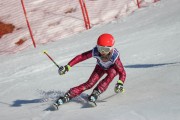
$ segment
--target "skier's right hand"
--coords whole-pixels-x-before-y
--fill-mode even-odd
[[[63,75],[71,69],[71,66],[70,65],[66,65],[64,66],[60,66],[58,71],[59,75]]]

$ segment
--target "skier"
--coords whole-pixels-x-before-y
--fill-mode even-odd
[[[115,47],[114,49],[114,45],[115,41],[112,35],[110,34],[105,33],[105,34],[100,35],[97,41],[97,44],[93,49],[79,55],[78,55],[74,58],[66,65],[59,68],[58,72],[60,75],[64,75],[66,72],[70,71],[71,67],[78,63],[93,57],[97,59],[97,63],[94,70],[91,75],[87,82],[84,83],[76,87],[70,89],[64,96],[65,97],[61,97],[53,104],[57,106],[58,106],[69,101],[73,98],[79,95],[86,90],[87,90],[93,87],[104,74],[106,73],[107,75],[104,79],[99,82],[99,83],[95,88],[92,93],[88,98],[88,101],[95,103],[95,102],[100,94],[104,92],[107,88],[116,75],[119,75],[119,79],[116,84],[114,90],[116,93],[120,92],[124,92],[123,84],[124,84],[126,77],[126,73],[120,59],[119,54],[119,53]]]

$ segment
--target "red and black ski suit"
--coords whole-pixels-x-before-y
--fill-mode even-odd
[[[78,63],[83,61],[92,57],[95,57],[97,60],[97,64],[95,67],[95,68],[87,82],[84,83],[76,87],[70,89],[69,92],[71,98],[75,97],[79,95],[84,91],[89,89],[93,87],[104,74],[106,73],[108,75],[102,80],[101,80],[95,89],[98,89],[101,93],[105,91],[106,90],[108,86],[116,75],[119,75],[119,80],[121,80],[124,84],[126,77],[126,73],[122,64],[119,56],[119,52],[114,48],[114,49],[111,56],[110,60],[107,62],[102,62],[101,57],[100,59],[100,54],[97,49],[97,47],[96,47],[91,50],[81,54],[72,59],[68,64],[69,65],[72,67],[73,66]]]

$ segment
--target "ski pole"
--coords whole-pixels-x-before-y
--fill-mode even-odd
[[[60,67],[51,57],[47,52],[48,51],[43,51],[44,54],[47,55],[48,59],[49,58],[59,69]]]

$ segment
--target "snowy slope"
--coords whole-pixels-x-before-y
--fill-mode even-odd
[[[162,1],[147,8],[142,8],[126,18],[120,20],[116,22],[99,27],[94,28],[90,30],[59,41],[54,42],[47,45],[42,45],[35,49],[31,48],[20,53],[0,56],[0,110],[0,118],[3,120],[9,120],[13,119],[18,120],[55,120],[59,119],[66,120],[91,120],[93,119],[106,120],[179,120],[180,118],[180,81],[179,83],[180,75],[179,76],[180,68],[180,40],[180,18],[179,14],[180,8],[179,0],[162,0]],[[50,55],[61,65],[65,65],[70,60],[78,54],[88,50],[95,46],[98,35],[105,32],[113,34],[116,39],[116,48],[121,52],[121,59],[125,67],[127,73],[127,77],[125,85],[126,92],[110,98],[108,97],[114,94],[113,88],[118,77],[111,83],[108,90],[101,95],[100,99],[107,102],[98,103],[98,107],[90,109],[84,108],[82,102],[78,99],[63,106],[57,112],[44,111],[48,106],[51,100],[55,98],[59,94],[66,91],[70,88],[86,81],[94,68],[95,63],[95,59],[90,59],[75,66],[70,72],[63,76],[58,76],[56,66],[41,52],[46,49]],[[90,90],[84,93],[89,93],[92,91]]]

